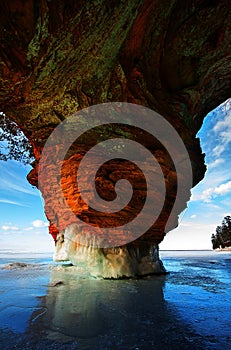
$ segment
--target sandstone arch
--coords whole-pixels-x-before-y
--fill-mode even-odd
[[[150,108],[164,116],[175,128],[181,136],[190,154],[193,172],[193,186],[203,178],[205,172],[204,159],[199,143],[195,136],[208,112],[230,97],[230,54],[231,50],[230,39],[231,6],[229,0],[180,0],[152,1],[148,0],[122,1],[78,1],[14,0],[8,1],[2,0],[0,6],[1,59],[0,102],[2,110],[21,127],[33,146],[36,159],[33,170],[27,177],[32,184],[37,184],[38,163],[43,146],[53,129],[73,112],[98,103],[113,101],[137,103]],[[155,247],[164,237],[165,223],[174,200],[174,190],[175,182],[174,171],[162,151],[155,145],[157,157],[165,170],[165,177],[169,182],[169,195],[166,205],[154,227],[137,241],[128,247],[130,256],[135,248],[139,247],[140,253],[139,260],[150,255],[150,248]],[[44,189],[45,211],[50,223],[50,232],[56,240],[58,234],[54,208],[60,203],[49,203],[48,191]],[[86,145],[78,144],[67,160],[65,169],[66,187],[70,189],[72,181],[69,175],[72,161],[85,149]],[[177,224],[177,217],[184,208],[189,197],[189,191],[182,200],[182,204],[176,213],[172,228]],[[137,274],[142,273],[138,268],[133,271],[129,270],[113,272],[113,276]],[[92,217],[78,205],[77,211],[90,221]],[[70,224],[64,220],[62,228]],[[120,134],[130,131],[121,129]],[[152,148],[150,140],[142,140],[148,143]]]

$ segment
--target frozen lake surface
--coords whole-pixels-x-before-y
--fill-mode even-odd
[[[143,279],[119,280],[105,280],[92,278],[81,268],[54,264],[51,257],[44,254],[35,255],[0,253],[0,349],[51,349],[112,350],[116,349],[131,350],[212,349],[231,350],[231,252],[195,251],[161,251],[160,254],[166,269],[171,273],[165,276],[151,276]]]

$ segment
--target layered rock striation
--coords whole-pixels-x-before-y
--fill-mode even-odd
[[[71,115],[83,109],[100,103],[115,102],[126,102],[148,107],[163,116],[179,134],[185,145],[191,161],[194,187],[203,177],[205,172],[204,158],[196,135],[206,114],[230,96],[230,13],[231,9],[229,0],[152,1],[148,0],[122,1],[74,1],[16,0],[8,1],[2,0],[0,6],[1,63],[0,68],[0,102],[2,111],[19,125],[33,146],[35,158],[33,169],[28,176],[30,183],[38,186],[39,163],[44,146],[54,129]],[[131,276],[164,271],[156,252],[167,231],[177,226],[177,219],[190,197],[190,189],[185,185],[178,205],[174,206],[179,177],[184,178],[187,185],[187,172],[178,174],[169,153],[157,139],[139,129],[124,125],[105,125],[86,133],[70,146],[63,162],[61,173],[54,177],[53,170],[57,161],[55,157],[67,139],[61,137],[46,165],[46,178],[40,188],[45,202],[45,212],[50,224],[50,231],[56,243],[56,259],[71,259],[74,263],[91,253],[75,240],[81,230],[81,238],[92,233],[75,226],[68,213],[70,209],[75,216],[95,227],[112,227],[121,225],[133,219],[140,211],[145,200],[146,185],[138,168],[130,162],[118,159],[102,164],[96,175],[96,190],[105,201],[112,201],[115,197],[115,184],[122,178],[128,179],[133,186],[134,196],[128,207],[121,211],[119,216],[115,214],[96,213],[82,199],[76,180],[79,164],[91,147],[108,138],[128,138],[142,144],[155,156],[162,170],[166,189],[165,202],[158,218],[147,231],[134,241],[116,248],[95,248],[93,235],[87,244],[94,252],[94,259],[85,259],[95,266],[92,273],[96,275],[97,265],[99,274],[109,277]],[[167,229],[165,225],[174,207],[174,211]],[[63,200],[67,205],[67,211],[63,210]],[[88,182],[89,168],[84,181]]]

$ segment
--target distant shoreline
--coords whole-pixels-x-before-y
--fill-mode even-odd
[[[227,247],[223,248],[217,248],[213,250],[217,252],[227,251],[231,251],[231,247]]]
[[[181,252],[186,251],[199,251],[197,252],[202,251],[213,251],[213,249],[160,249],[160,251],[169,251],[169,252],[173,251],[177,252],[180,251],[178,252],[183,251]]]

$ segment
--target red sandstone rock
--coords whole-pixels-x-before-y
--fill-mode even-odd
[[[37,185],[38,164],[43,146],[54,128],[63,120],[78,110],[95,104],[115,101],[137,103],[153,109],[165,117],[179,133],[190,155],[193,172],[193,186],[203,178],[205,172],[204,159],[196,134],[199,129],[206,114],[230,96],[230,0],[149,1],[94,1],[90,2],[62,0],[58,2],[41,0],[37,1],[3,0],[0,5],[1,64],[0,69],[0,101],[2,110],[20,126],[33,146],[36,159],[33,169],[28,178],[33,185]],[[177,177],[171,160],[163,147],[147,135],[124,128],[119,130],[105,129],[100,131],[105,136],[116,137],[131,133],[134,140],[140,142],[152,151],[161,166],[164,176],[167,192],[166,201],[160,216],[151,229],[134,243],[140,246],[142,241],[149,245],[161,242],[165,236],[164,228],[175,199]],[[64,162],[60,181],[66,201],[75,214],[94,225],[113,225],[119,223],[116,215],[96,215],[81,198],[76,183],[76,172],[80,161],[87,150],[100,139],[99,131],[95,131],[86,142],[83,138],[73,146]],[[136,208],[145,191],[145,185],[132,165],[116,161],[104,165],[96,177],[96,182],[100,195],[105,199],[112,200],[114,195],[113,187],[120,174],[132,180],[137,191],[130,206],[121,213],[122,221],[128,221],[136,215]],[[58,230],[62,231],[71,223],[67,212],[59,212],[63,198],[60,194],[59,179],[50,180],[49,173],[53,166],[51,159],[47,175],[47,182],[42,192],[45,202],[45,211],[50,223],[50,232],[56,241]],[[170,227],[175,228],[178,216],[185,207],[190,194],[187,189],[177,210]],[[188,174],[177,174],[183,176]]]

